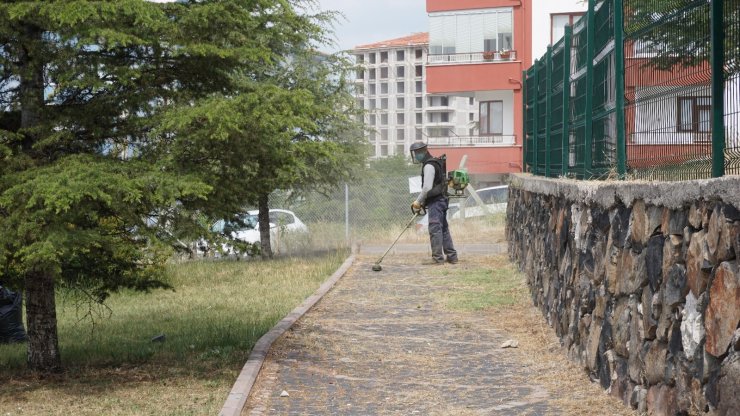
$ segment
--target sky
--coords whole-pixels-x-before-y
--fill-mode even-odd
[[[429,31],[428,16],[426,9],[426,0],[317,0],[318,6],[323,11],[339,11],[344,17],[339,17],[334,28],[335,45],[327,46],[324,52],[334,52],[351,49],[356,46],[405,36],[419,32]],[[534,57],[539,57],[544,53],[549,40],[549,13],[586,10],[582,0],[533,0],[533,35],[532,40]],[[149,0],[159,2],[174,1],[172,0]]]
[[[359,45],[406,36],[413,33],[428,31],[428,19],[425,0],[319,0],[321,10],[330,10],[342,12],[344,18],[340,17],[334,29],[336,45],[326,52],[333,52],[341,50],[348,50]]]

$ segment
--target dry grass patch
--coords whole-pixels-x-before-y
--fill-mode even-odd
[[[270,262],[202,261],[173,265],[169,276],[176,291],[161,291],[150,294],[126,292],[113,295],[109,300],[110,313],[100,310],[93,327],[88,320],[81,320],[74,296],[60,292],[58,305],[60,348],[67,373],[51,378],[39,378],[25,371],[25,345],[0,347],[0,415],[202,415],[217,414],[255,342],[315,290],[337,269],[348,253],[334,253],[320,257],[282,259]],[[165,333],[165,342],[151,342],[151,337]]]

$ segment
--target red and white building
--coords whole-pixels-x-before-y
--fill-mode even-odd
[[[447,153],[449,167],[456,167],[463,156],[467,155],[467,169],[479,184],[491,185],[504,182],[508,173],[522,171],[523,111],[522,72],[531,67],[534,57],[544,54],[547,46],[560,38],[565,27],[583,14],[586,6],[578,0],[538,1],[535,10],[534,0],[426,0],[430,26],[430,43],[427,64],[427,92],[431,94],[447,94],[473,98],[478,105],[477,113],[478,129],[468,137],[430,137],[428,141],[435,153]]]
[[[457,168],[463,156],[467,156],[466,168],[478,185],[491,185],[504,182],[509,173],[522,171],[523,107],[522,72],[532,65],[532,2],[515,0],[426,0],[430,26],[430,42],[426,70],[427,92],[431,94],[446,94],[471,98],[478,103],[477,129],[467,137],[429,137],[427,141],[433,154],[447,153],[449,169]]]

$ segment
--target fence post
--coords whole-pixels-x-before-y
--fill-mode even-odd
[[[588,0],[588,6],[587,18],[586,71],[585,120],[584,155],[584,161],[583,174],[585,179],[591,179],[586,176],[592,174],[593,130],[593,123],[592,119],[593,113],[593,80],[594,72],[593,68],[595,35],[594,33],[595,27],[595,6],[596,0]]]
[[[527,115],[527,87],[528,83],[527,70],[522,71],[522,94],[523,108],[522,119],[523,123],[522,138],[522,146],[523,166],[522,171],[526,173],[527,171],[527,167],[529,163],[527,143],[527,122],[528,124]]]
[[[533,174],[538,175],[538,123],[539,111],[538,98],[539,94],[538,87],[538,71],[537,69],[538,61],[539,60],[535,59],[533,69],[534,67],[534,97],[533,124],[533,151],[532,155],[533,167]]]
[[[563,99],[563,116],[562,125],[563,130],[562,139],[562,163],[561,172],[563,177],[567,176],[570,158],[569,145],[569,140],[570,134],[569,130],[570,110],[570,87],[571,65],[572,41],[572,26],[566,24],[565,28],[564,45],[564,60]]]
[[[349,188],[347,183],[345,183],[345,235],[347,244],[350,246],[350,242],[349,221]]]
[[[545,124],[546,128],[545,145],[545,176],[550,178],[551,153],[551,137],[552,117],[551,118],[552,107],[552,46],[548,46],[546,54],[546,102],[545,117],[546,115]]]
[[[724,113],[724,83],[725,79],[724,74],[725,50],[724,43],[725,39],[724,26],[724,14],[723,5],[724,1],[711,0],[711,40],[712,106],[712,177],[719,177],[724,176],[725,172],[725,160],[724,156],[725,144]]]
[[[616,132],[617,174],[620,179],[624,179],[626,175],[626,153],[625,98],[625,64],[624,41],[624,15],[623,0],[615,0],[614,7],[614,17],[615,31],[614,35],[615,47],[616,107]]]

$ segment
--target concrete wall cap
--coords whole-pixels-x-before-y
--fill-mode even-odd
[[[668,182],[652,181],[590,181],[555,178],[548,178],[519,173],[510,175],[510,186],[516,189],[553,196],[559,195],[569,201],[590,204],[597,204],[604,208],[610,208],[620,201],[627,206],[631,206],[636,200],[643,200],[646,204],[674,209],[685,207],[697,200],[720,200],[740,208],[740,176],[728,176],[712,179]]]

